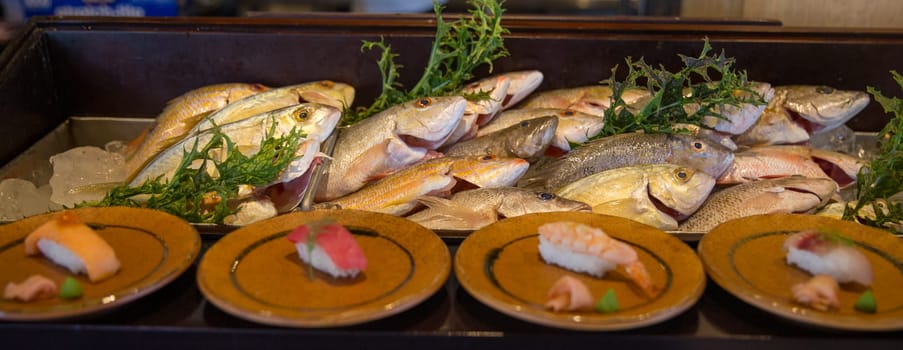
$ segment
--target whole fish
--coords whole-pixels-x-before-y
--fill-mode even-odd
[[[838,90],[827,86],[801,85],[775,86],[775,96],[771,101],[759,121],[751,128],[735,139],[738,145],[764,145],[803,142],[808,140],[810,134],[820,133],[834,129],[844,124],[868,105],[870,98],[865,92],[857,91]]]
[[[432,196],[425,196],[420,198],[419,202],[429,207],[406,218],[432,230],[476,230],[502,219],[541,212],[578,211],[589,211],[590,207],[584,203],[561,198],[550,193],[512,187],[503,187],[499,188],[480,188],[456,193],[449,199]]]
[[[665,230],[675,230],[678,226],[678,222],[693,214],[708,197],[715,183],[714,178],[708,174],[689,168],[673,164],[646,164],[608,170],[586,177],[561,188],[555,192],[561,197],[586,203],[591,206],[593,212],[627,218]]]
[[[260,143],[272,128],[272,137],[280,137],[295,129],[307,135],[305,141],[296,153],[297,157],[274,183],[291,181],[308,170],[313,154],[318,153],[320,143],[336,126],[341,116],[341,111],[333,107],[314,103],[305,103],[265,113],[236,122],[223,125],[219,127],[220,132],[226,135],[242,154],[251,155],[259,151]],[[163,179],[169,179],[182,160],[184,152],[192,150],[195,146],[202,147],[211,141],[213,131],[209,130],[188,137],[163,151],[130,181],[129,186],[138,186],[147,180],[163,175]],[[221,160],[226,155],[215,151],[212,155],[215,160]]]
[[[151,129],[140,136],[132,143],[137,145],[133,151],[128,151],[126,162],[127,177],[131,178],[152,159],[163,150],[185,137],[194,126],[211,112],[218,110],[235,101],[264,91],[269,88],[259,84],[233,83],[206,86],[190,91],[168,102],[165,108],[157,117]]]
[[[426,195],[448,195],[460,179],[476,185],[492,188],[512,185],[526,170],[529,165],[525,160],[517,158],[499,158],[488,156],[472,156],[470,157],[445,157],[432,159],[399,171],[353,193],[327,202],[315,204],[314,208],[327,208],[336,207],[346,209],[355,209],[379,212],[395,215],[404,215],[417,206],[417,198]]]
[[[834,180],[841,190],[855,183],[859,170],[863,166],[864,162],[852,156],[836,152],[803,146],[787,146],[771,146],[755,147],[735,154],[733,163],[717,181],[718,184],[737,184],[764,179],[785,177],[793,175],[798,175],[815,178],[828,178]]]
[[[448,96],[417,99],[391,107],[351,126],[341,130],[336,141],[332,159],[328,165],[326,178],[322,180],[316,198],[319,202],[331,200],[348,194],[359,189],[372,180],[398,170],[423,159],[432,150],[445,142],[462,117],[466,103],[465,98],[458,96]]]
[[[502,104],[502,110],[508,109],[520,102],[536,90],[543,81],[543,73],[537,70],[526,70],[500,74],[510,81],[506,96]]]
[[[737,91],[733,94],[738,97],[743,97],[750,98],[754,92],[766,102],[761,104],[743,103],[738,106],[725,104],[715,107],[713,111],[721,115],[721,117],[711,116],[704,116],[701,121],[703,126],[715,131],[732,135],[738,135],[743,133],[755,124],[766,108],[769,101],[772,100],[775,94],[775,89],[770,84],[762,82],[749,82],[752,93],[748,91]],[[700,107],[696,104],[689,104],[684,106],[687,113],[693,113]],[[687,93],[688,96],[692,96],[692,93]]]
[[[823,206],[829,201],[836,192],[837,186],[832,180],[823,178],[808,178],[800,176],[793,176],[786,178],[756,181],[733,186],[712,194],[700,208],[689,218],[680,225],[679,230],[688,231],[708,232],[719,224],[729,220],[760,214],[793,213],[810,213]]]
[[[494,76],[477,81],[468,85],[459,92],[463,96],[479,93],[485,93],[489,95],[487,99],[475,101],[468,100],[461,120],[456,128],[445,143],[445,145],[450,145],[462,140],[470,139],[476,136],[478,125],[482,125],[493,118],[500,109],[502,102],[506,96],[509,84],[508,78],[501,76]]]
[[[341,110],[352,104],[355,94],[354,88],[347,84],[325,80],[277,88],[236,101],[206,117],[195,126],[191,133],[198,132],[209,129],[216,125],[222,125],[234,122],[266,112],[298,104],[304,102],[312,102],[334,107]]]
[[[702,138],[686,135],[676,134],[672,135],[662,134],[627,133],[603,138],[591,141],[567,154],[541,166],[531,168],[518,184],[519,187],[538,189],[555,190],[563,186],[593,174],[615,168],[644,164],[671,163],[699,170],[714,177],[720,176],[731,164],[734,154],[724,147]]]
[[[593,115],[602,116],[611,104],[612,90],[608,85],[593,85],[587,86],[546,91],[535,94],[526,101],[521,108],[528,109],[545,108],[570,109]],[[624,102],[628,104],[634,103],[641,99],[650,95],[648,91],[644,89],[628,89],[621,95]]]
[[[504,157],[515,157],[531,160],[543,154],[550,144],[557,128],[558,118],[551,116],[547,116],[534,119],[525,120],[494,133],[475,138],[467,141],[461,142],[441,150],[446,156],[483,155],[494,155]]]
[[[602,129],[604,125],[604,118],[598,116],[567,109],[515,109],[503,112],[490,123],[480,128],[477,133],[478,137],[493,133],[526,120],[533,119],[544,116],[555,116],[558,121],[554,136],[550,145],[566,152],[571,150],[571,144],[583,144],[590,138],[596,136]]]

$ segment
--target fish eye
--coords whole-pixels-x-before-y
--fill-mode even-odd
[[[432,100],[429,98],[422,98],[416,101],[416,106],[420,108],[423,108],[428,106],[432,104]]]
[[[694,149],[698,151],[702,151],[705,150],[705,145],[703,142],[699,141],[695,141],[692,146],[693,146]]]
[[[297,111],[296,110],[295,119],[300,120],[306,120],[309,116],[309,111],[306,109],[302,109]]]
[[[555,197],[555,195],[550,193],[544,192],[542,192],[538,194],[538,198],[541,200],[545,201],[554,199]]]
[[[685,168],[681,168],[674,171],[676,172],[674,173],[677,178],[683,182],[688,182],[691,177],[692,177],[693,173],[691,170]]]
[[[835,90],[834,88],[827,86],[819,86],[815,89],[817,93],[822,94],[830,94],[834,92]]]
[[[328,88],[332,88],[335,84],[335,83],[329,80],[323,80],[319,82],[319,84],[320,86]]]
[[[485,161],[491,160],[495,158],[493,155],[486,155],[482,157],[479,159]]]
[[[521,127],[527,127],[529,124],[529,122],[527,121],[522,121],[520,124]]]
[[[561,113],[562,116],[573,116],[575,115],[575,111],[571,110],[566,110]]]

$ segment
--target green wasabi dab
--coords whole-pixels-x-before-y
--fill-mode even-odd
[[[615,291],[611,288],[609,288],[602,298],[599,299],[595,305],[595,311],[602,313],[613,313],[619,311],[619,305]]]
[[[873,294],[871,290],[866,290],[854,304],[854,309],[861,312],[870,313],[876,313],[877,309],[876,301]]]
[[[63,282],[60,288],[60,292],[59,296],[64,299],[73,299],[81,297],[83,293],[82,289],[80,285],[77,280],[71,277],[67,277]]]

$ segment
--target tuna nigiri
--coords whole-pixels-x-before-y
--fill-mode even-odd
[[[539,249],[540,254],[546,262],[560,266],[576,272],[583,272],[601,278],[609,271],[623,265],[629,278],[648,296],[654,295],[654,286],[645,266],[639,259],[635,250],[627,244],[612,238],[606,234],[600,229],[579,223],[563,221],[544,224],[538,227],[540,244]]]
[[[361,248],[350,232],[343,225],[336,223],[328,223],[316,222],[300,226],[287,235],[287,239],[294,244],[301,260],[315,268],[337,278],[344,277],[352,278],[367,268],[367,260]]]
[[[55,263],[65,267],[73,273],[86,273],[91,282],[97,282],[113,276],[120,269],[120,264],[112,247],[92,229],[81,221],[79,217],[73,211],[64,211],[52,220],[40,226],[25,238],[25,254],[34,255],[39,252]]]
[[[813,230],[809,230],[796,233],[787,238],[783,245],[783,249],[786,253],[787,262],[800,268],[814,275],[824,274],[832,277],[839,283],[854,282],[867,286],[872,285],[873,277],[871,265],[865,256],[856,249],[853,242],[837,234],[820,232]]]

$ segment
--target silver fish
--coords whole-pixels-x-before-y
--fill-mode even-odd
[[[494,155],[502,157],[513,157],[531,160],[543,154],[548,147],[553,137],[557,127],[558,119],[551,116],[547,116],[521,122],[494,133],[456,144],[441,150],[446,156],[485,155]]]
[[[352,104],[355,94],[355,89],[347,84],[327,80],[323,80],[273,89],[240,99],[213,113],[202,120],[192,129],[191,134],[210,129],[215,125],[222,125],[270,111],[298,104],[304,102],[312,102],[334,107],[340,110]]]
[[[332,159],[329,163],[326,178],[322,180],[316,198],[318,202],[331,200],[348,194],[359,189],[369,182],[379,177],[398,170],[423,159],[432,150],[443,144],[462,118],[466,103],[465,98],[458,96],[428,97],[406,102],[389,108],[349,127],[341,130],[336,141]]]
[[[561,197],[586,203],[592,207],[593,212],[627,218],[665,230],[675,230],[678,226],[678,221],[684,219],[695,212],[709,195],[716,182],[712,176],[692,169],[672,164],[647,164],[613,169],[591,175],[561,188],[555,192]]]
[[[712,194],[696,212],[679,226],[679,230],[686,231],[708,232],[719,224],[729,220],[760,214],[793,213],[810,213],[823,206],[836,194],[837,186],[832,180],[823,178],[808,178],[800,176],[793,176],[779,179],[757,181],[733,186]]]
[[[500,74],[510,81],[506,97],[503,101],[502,106],[502,110],[509,109],[520,102],[538,88],[543,80],[543,73],[537,70],[526,70]]]
[[[559,121],[551,145],[566,152],[571,150],[571,144],[583,144],[590,138],[596,136],[602,129],[604,125],[604,118],[576,111],[563,109],[516,109],[503,112],[490,123],[480,128],[477,133],[478,137],[493,133],[526,120],[533,119],[544,116],[555,116]]]
[[[808,140],[810,134],[826,132],[844,124],[868,105],[870,98],[865,92],[859,91],[838,90],[827,86],[801,85],[775,86],[775,97],[771,100],[762,117],[755,125],[735,140],[740,145],[761,145],[802,142]]]
[[[247,156],[259,151],[260,143],[273,126],[273,137],[280,137],[287,134],[292,130],[299,130],[307,137],[296,153],[297,157],[274,183],[291,181],[306,172],[318,151],[320,143],[333,131],[341,116],[341,111],[333,107],[314,103],[305,103],[261,114],[219,127],[220,132],[224,134],[234,143],[234,147]],[[163,179],[169,179],[182,160],[184,152],[189,151],[196,145],[201,148],[208,143],[214,134],[209,130],[186,138],[163,151],[158,156],[139,172],[129,185],[137,186],[145,181],[163,175]],[[220,160],[226,155],[221,152],[212,153],[213,159]]]
[[[519,187],[538,189],[555,190],[572,182],[596,173],[615,168],[644,164],[670,163],[700,170],[716,178],[730,166],[734,154],[724,147],[702,138],[685,135],[649,134],[641,133],[628,133],[603,138],[589,142],[565,155],[541,166],[531,168],[518,184]]]
[[[485,188],[460,192],[453,195],[450,199],[428,196],[421,197],[419,201],[429,208],[406,217],[408,219],[433,230],[476,230],[504,218],[514,217],[532,213],[566,211],[587,211],[591,210],[585,203],[564,199],[549,193],[511,187],[489,189]]]

